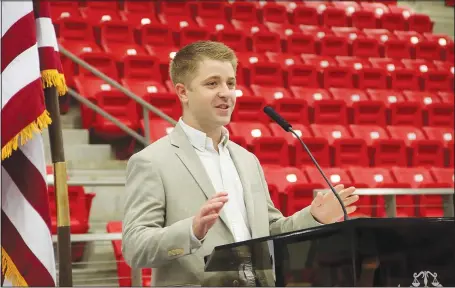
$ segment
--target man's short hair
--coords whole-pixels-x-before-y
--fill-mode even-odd
[[[197,71],[198,66],[200,62],[207,59],[231,62],[235,72],[236,70],[238,61],[234,51],[223,43],[211,41],[197,41],[184,47],[176,53],[172,61],[171,60],[169,71],[171,80],[175,86],[177,83],[188,84],[192,81],[192,77]]]

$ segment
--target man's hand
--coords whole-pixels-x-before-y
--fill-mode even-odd
[[[342,208],[335,195],[331,191],[324,194],[324,196],[320,191],[311,203],[310,211],[314,218],[319,222],[323,224],[327,224],[335,222],[343,216],[343,212]],[[351,187],[344,189],[344,185],[341,184],[334,187],[336,192],[338,193],[346,208],[347,213],[350,214],[356,210],[357,206],[348,206],[354,203],[359,199],[359,195],[353,195],[355,188]]]
[[[228,200],[227,193],[225,192],[220,192],[216,194],[203,205],[197,215],[194,217],[192,226],[194,235],[200,240],[204,238],[208,231],[214,224],[218,218],[220,211]]]

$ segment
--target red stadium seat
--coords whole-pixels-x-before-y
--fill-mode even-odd
[[[426,92],[414,91],[403,91],[404,95],[409,102],[414,102],[419,103],[422,107],[425,125],[434,126],[442,126],[453,127],[454,109],[452,104],[442,103],[441,99],[435,93],[424,91]]]
[[[178,98],[174,93],[163,92],[159,93],[148,93],[143,95],[143,99],[147,102],[154,106],[172,118],[177,121],[182,115],[182,109],[181,104]],[[141,120],[143,115],[143,110],[141,105],[137,105],[137,112]],[[157,118],[161,118],[153,112],[149,112],[149,119]]]
[[[123,1],[123,11],[120,11],[120,14],[123,20],[127,22],[130,25],[135,28],[147,24],[159,22],[156,16],[156,3],[149,1]]]
[[[336,56],[335,59],[340,67],[349,67],[355,70],[360,70],[364,68],[365,67],[371,67],[371,63],[366,59],[353,56]]]
[[[443,60],[444,55],[443,53],[445,49],[442,48],[437,41],[433,40],[428,40],[424,39],[415,44],[415,58],[420,59],[431,60],[429,61],[438,60]]]
[[[182,1],[158,1],[159,8],[158,19],[164,24],[171,29],[177,31],[182,28],[188,26],[192,27],[197,26],[193,19],[190,7],[190,2]]]
[[[156,23],[152,23],[150,24],[142,25],[140,29],[140,42],[144,47],[150,55],[155,56],[163,62],[168,63],[172,56],[170,56],[171,52],[177,52],[178,49],[174,42],[172,31],[167,25]]]
[[[450,168],[431,167],[429,170],[432,175],[436,181],[436,183],[438,183],[442,185],[446,185],[449,189],[449,187],[454,187],[454,169]]]
[[[262,16],[262,20],[264,24],[268,27],[270,31],[274,30],[278,32],[279,31],[283,31],[285,27],[287,27],[289,23],[288,18],[288,13],[286,7],[277,3],[273,2],[268,2],[261,8]],[[280,34],[280,36],[284,36],[286,34]]]
[[[411,168],[393,167],[392,171],[395,177],[398,181],[403,182],[410,183],[413,188],[441,188],[445,186],[444,183],[436,183],[433,178],[431,174],[427,169],[419,167]],[[439,217],[443,216],[442,201],[442,195],[421,195],[419,196],[414,196],[414,199],[416,199],[416,205],[417,215],[425,217]]]
[[[349,127],[353,137],[365,140],[368,147],[368,152],[371,166],[381,167],[402,166],[407,166],[406,147],[404,141],[400,139],[391,139],[385,129],[379,126],[373,125],[350,125]]]
[[[130,56],[126,56],[123,60],[120,71],[120,77],[130,79],[139,79],[143,81],[147,81],[154,80],[158,84],[162,86],[162,79],[160,74],[159,59],[155,57],[147,55],[132,55]],[[148,91],[143,91],[141,93],[150,92]]]
[[[288,147],[285,139],[280,137],[273,137],[268,127],[261,123],[249,122],[231,122],[228,127],[232,134],[236,136],[241,136],[245,139],[250,151],[256,155],[262,164],[274,164],[284,166],[289,166]]]
[[[100,25],[101,45],[104,50],[105,51],[113,56],[118,62],[122,62],[124,57],[128,55],[145,55],[146,53],[142,47],[135,43],[134,37],[133,30],[128,24],[120,21],[108,21],[104,22]]]
[[[218,31],[226,30],[230,31],[233,30],[233,27],[226,17],[226,12],[227,2],[219,1],[203,1],[199,2],[194,3],[196,11],[196,23],[201,27],[207,29],[211,33],[215,33]]]
[[[268,51],[271,52],[277,52],[277,53],[282,51],[280,35],[276,33],[267,31],[257,31],[259,32],[255,33],[251,36],[252,40],[252,44],[253,50],[254,52],[263,53]]]
[[[367,92],[372,100],[382,101],[385,105],[388,111],[387,122],[393,125],[413,125],[418,127],[422,126],[423,120],[421,106],[420,104],[406,101],[405,97],[401,92],[394,90],[370,89],[366,89]]]
[[[335,88],[329,88],[330,93],[333,95],[333,99],[339,100],[343,100],[347,104],[348,110],[348,122],[356,124],[377,124],[382,126],[386,126],[386,118],[385,107],[384,103],[378,101],[374,101],[370,100],[368,96],[364,90],[357,89]]]
[[[349,23],[348,22],[348,16],[344,10],[336,7],[327,7],[322,13],[322,25],[330,27],[347,27]]]
[[[411,126],[388,126],[387,129],[392,139],[399,139],[404,140],[408,149],[408,162],[409,166],[433,166],[444,167],[444,155],[443,144],[438,140],[428,140],[423,132],[419,128]]]
[[[108,21],[122,21],[119,11],[118,3],[114,1],[86,1],[86,7],[81,7],[80,10],[82,17],[87,20],[90,24],[94,26],[98,26],[102,23]]]
[[[349,56],[349,45],[346,38],[340,36],[332,35],[327,35],[321,39],[320,40],[320,55],[325,56],[329,56],[333,57],[338,56]]]
[[[353,138],[350,132],[345,126],[337,125],[329,125],[311,124],[310,126],[313,133],[316,137],[326,138],[332,147],[332,151],[331,155],[333,160],[331,164],[336,167],[347,166],[369,166],[367,147],[365,140],[356,138]]]
[[[208,30],[204,28],[196,27],[184,27],[180,29],[179,37],[179,41],[180,47],[183,47],[197,41],[206,40],[210,40],[210,34]]]
[[[436,60],[437,61],[433,61],[434,65],[435,68],[442,71],[446,71],[452,73],[450,74],[455,74],[454,63],[444,61],[440,61]]]
[[[285,192],[287,188],[295,183],[299,183],[300,182],[305,183],[309,183],[305,175],[302,171],[295,167],[289,167],[271,166],[265,165],[263,167],[266,180],[269,183],[276,185],[278,189],[281,193]]]
[[[381,68],[368,67],[364,67],[363,69],[357,71],[357,88],[362,89],[387,89],[388,85],[387,84],[387,71]]]
[[[431,91],[454,91],[454,74],[446,71],[435,70],[431,70],[422,75],[423,81],[423,86],[424,90]]]
[[[360,183],[366,184],[368,188],[410,188],[410,185],[406,183],[396,183],[389,169],[376,167],[372,168],[368,167],[352,167],[348,169],[349,175],[353,180],[355,184]],[[384,197],[379,196],[369,196],[371,204],[373,207],[373,215],[379,217],[385,217],[385,202]],[[412,196],[405,196],[404,200],[401,196],[397,196],[397,205],[404,204],[408,204],[410,201],[412,204]],[[399,207],[397,211],[402,212],[400,207]]]
[[[315,54],[317,53],[316,46],[316,40],[313,35],[311,35],[300,33],[296,33],[286,37],[284,41],[284,45],[286,49],[286,52],[298,55],[299,54]]]
[[[452,140],[453,142],[454,136],[454,132],[453,128],[447,127],[435,127],[424,126],[422,129],[428,139],[432,140],[436,140],[442,142],[444,147],[449,147],[449,146]]]
[[[440,96],[440,97],[444,103],[449,103],[453,104],[454,102],[455,97],[453,92],[444,91],[440,91],[436,93]]]
[[[139,127],[137,110],[136,109],[136,102],[118,90],[111,90],[109,91],[105,91],[99,92],[95,95],[97,103],[101,108],[119,120],[129,128],[136,131]],[[128,135],[115,124],[109,120],[98,114],[95,114],[95,118],[92,126],[96,134],[105,139],[113,139],[127,136]]]
[[[390,72],[390,76],[391,80],[390,88],[394,90],[416,90],[416,91],[420,90],[419,75],[420,73],[410,69],[402,68],[398,68]]]
[[[302,6],[296,7],[291,15],[291,20],[294,25],[308,25],[319,26],[321,23],[320,19],[319,14],[316,8],[307,6],[305,2],[305,6]]]
[[[231,22],[235,29],[241,31],[247,35],[251,35],[256,32],[263,30],[268,31],[267,27],[259,22],[258,19],[257,5],[253,2],[236,1],[231,4],[231,18],[232,18]]]
[[[454,47],[454,42],[451,42],[447,44],[444,57],[442,58],[446,61],[449,61],[453,63],[455,61],[454,52],[455,48]]]
[[[417,13],[413,13],[415,14],[410,15],[408,19],[407,20],[408,26],[408,30],[413,31],[415,31],[421,33],[427,33],[425,32],[432,33],[434,24],[429,16],[425,14]]]
[[[375,12],[363,10],[357,10],[351,14],[351,22],[353,27],[355,27],[359,29],[374,29],[378,28],[378,23],[374,13]]]
[[[232,49],[237,52],[244,52],[248,51],[248,49],[247,36],[242,31],[232,30],[220,30],[215,34],[215,38],[216,40],[224,43],[224,44],[228,46]]]
[[[296,55],[288,53],[287,53],[266,52],[265,54],[268,60],[272,63],[276,63],[280,64],[283,71],[287,71],[289,67],[293,66],[294,65],[301,65],[302,61],[299,55]]]
[[[231,120],[237,122],[250,121],[248,122],[257,121],[264,122],[268,122],[265,115],[262,111],[263,108],[266,104],[265,98],[261,97],[254,96],[250,95],[237,96],[236,105],[231,117]]]
[[[417,71],[421,73],[425,73],[429,70],[427,69],[432,69],[436,68],[435,64],[431,61],[423,59],[402,59],[401,61],[403,64],[405,68],[412,70]]]
[[[401,31],[405,31],[407,27],[406,20],[403,15],[402,13],[389,11],[388,13],[385,13],[381,16],[380,21],[381,25],[380,23],[381,28],[386,29],[392,31],[397,31],[395,30]]]
[[[49,2],[50,6],[50,12],[52,21],[54,24],[56,20],[70,16],[81,16],[80,14],[78,2],[72,1],[51,1]]]
[[[384,44],[384,56],[390,58],[399,59],[408,58],[412,58],[411,49],[411,43],[405,40],[399,39],[388,39]]]
[[[399,68],[405,68],[404,64],[400,61],[398,59],[388,58],[369,58],[369,62],[371,63],[372,67],[379,68],[386,70],[389,74]]]
[[[293,129],[300,137],[304,142],[320,166],[325,167],[329,167],[329,146],[326,139],[319,137],[313,137],[308,127],[301,124],[293,124]],[[289,148],[289,154],[290,164],[297,167],[309,165],[313,165],[312,161],[305,150],[293,134],[286,132],[276,123],[270,123],[269,126],[274,136],[278,137],[282,137],[287,141]]]

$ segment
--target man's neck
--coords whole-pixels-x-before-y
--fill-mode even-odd
[[[222,127],[206,127],[202,125],[190,117],[188,117],[182,116],[182,119],[185,124],[195,129],[205,133],[208,137],[212,139],[214,148],[218,151],[218,145],[221,141]]]

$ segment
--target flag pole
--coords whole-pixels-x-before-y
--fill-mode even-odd
[[[58,94],[55,86],[44,88],[46,107],[53,122],[48,127],[52,161],[54,169],[54,181],[56,202],[57,214],[57,231],[58,243],[57,241],[59,266],[58,285],[62,287],[73,287],[72,278],[71,243],[70,236],[70,218],[67,179],[67,171],[64,153],[62,132],[60,114]]]

